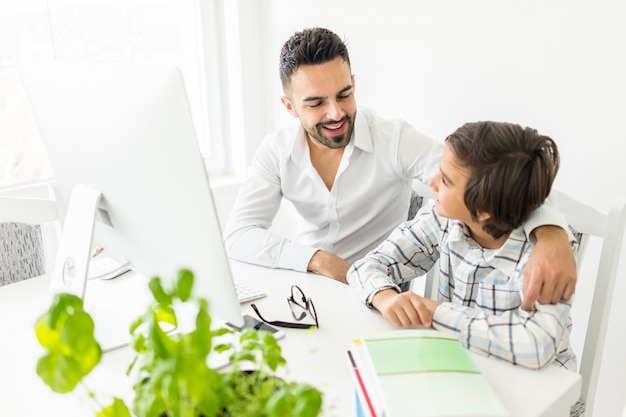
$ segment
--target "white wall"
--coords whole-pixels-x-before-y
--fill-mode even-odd
[[[298,0],[241,1],[244,54],[264,58],[257,62],[250,62],[243,70],[246,80],[255,79],[256,87],[246,91],[263,94],[254,97],[257,117],[265,119],[250,136],[253,148],[265,132],[277,129],[290,118],[279,103],[281,92],[277,69],[280,47],[293,32],[308,26],[326,26],[347,40],[357,84],[356,93],[358,104],[374,107],[381,115],[404,117],[425,133],[442,140],[463,122],[488,119],[510,121],[534,127],[557,140],[562,152],[562,169],[557,180],[558,187],[607,209],[614,194],[626,195],[623,183],[626,167],[622,162],[626,139],[626,27],[626,2],[606,0],[592,1],[566,1],[440,0],[435,2],[422,0]],[[246,19],[263,32],[246,33]]]

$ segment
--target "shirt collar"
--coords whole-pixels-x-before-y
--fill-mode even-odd
[[[355,127],[351,143],[354,143],[354,146],[363,150],[367,152],[373,152],[374,148],[373,144],[373,140],[371,136],[369,127],[368,122],[366,118],[363,113],[359,109],[356,116]]]
[[[448,243],[454,246],[454,242],[461,242],[464,246],[468,245],[472,247],[481,249],[482,255],[486,263],[510,277],[514,276],[518,265],[522,256],[522,252],[526,250],[526,236],[522,227],[513,230],[506,241],[500,248],[494,249],[485,249],[480,247],[471,237],[468,227],[463,223],[459,221],[451,221],[451,225],[448,237]]]
[[[306,156],[308,160],[309,152],[308,145],[306,139],[306,133],[303,128],[301,124],[300,124],[299,128],[295,130],[293,145],[291,151],[292,159],[297,162],[302,160]]]

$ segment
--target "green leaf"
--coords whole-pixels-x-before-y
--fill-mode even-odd
[[[195,319],[196,329],[190,334],[191,341],[190,343],[198,350],[198,354],[205,356],[209,354],[213,345],[212,340],[214,335],[211,329],[211,323],[212,321],[208,311],[208,303],[204,300],[199,300],[199,309]]]
[[[170,295],[164,290],[161,284],[161,281],[159,277],[153,277],[148,284],[150,290],[157,303],[164,305],[172,305],[172,299]]]
[[[192,290],[194,279],[194,275],[190,270],[186,269],[181,269],[178,274],[176,293],[180,300],[184,302],[190,298]]]
[[[35,331],[37,339],[46,352],[37,362],[37,373],[44,382],[54,391],[63,393],[72,391],[79,382],[99,363],[102,353],[100,346],[94,337],[94,325],[91,316],[83,310],[82,300],[77,296],[65,293],[56,294],[49,309],[36,322]]]
[[[50,353],[45,355],[38,360],[36,370],[37,374],[54,392],[61,393],[67,393],[72,391],[81,380],[83,375],[80,371],[81,367],[75,364],[71,359],[55,353]]]
[[[76,354],[83,354],[92,351],[97,343],[94,336],[94,324],[90,315],[83,311],[75,311],[74,314],[70,315],[66,320],[63,327],[60,329],[61,341],[69,346],[74,350]]]
[[[322,403],[322,395],[320,391],[313,387],[307,384],[290,383],[277,391],[266,404],[264,413],[268,416],[276,416],[289,415],[295,417],[317,417],[321,411]]]
[[[177,318],[174,310],[171,305],[160,304],[153,306],[152,310],[158,323],[167,323],[173,326],[177,326]]]
[[[57,345],[61,342],[60,337],[60,333],[55,329],[50,326],[48,317],[43,316],[37,320],[35,328],[36,337],[40,345],[45,348],[52,348]]]
[[[114,400],[112,404],[108,406],[103,408],[98,412],[96,413],[96,417],[132,417],[130,412],[127,406],[122,400],[118,398],[114,398]]]
[[[257,358],[252,361],[259,364],[273,373],[280,367],[285,365],[286,361],[282,355],[282,351],[279,344],[273,334],[266,331],[250,329],[244,329],[240,337],[240,346],[242,354],[252,354]],[[250,360],[249,357],[241,356],[242,359]],[[238,359],[235,356],[234,360]]]
[[[166,358],[175,354],[176,347],[175,347],[174,343],[167,333],[162,330],[157,319],[156,314],[153,313],[149,323],[148,324],[148,334],[147,341],[154,354],[158,357]]]

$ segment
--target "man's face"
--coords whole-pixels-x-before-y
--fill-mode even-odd
[[[337,58],[324,64],[300,66],[291,77],[288,95],[281,98],[283,104],[292,115],[299,118],[303,127],[312,140],[331,149],[338,149],[343,148],[349,143],[354,127],[354,122],[356,114],[356,104],[354,96],[354,79],[350,72],[350,67],[341,57]]]

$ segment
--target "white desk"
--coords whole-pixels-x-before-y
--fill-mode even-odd
[[[369,310],[359,302],[347,286],[321,276],[284,270],[274,270],[233,262],[234,279],[263,288],[269,296],[256,302],[264,316],[271,320],[286,320],[290,317],[286,299],[292,284],[297,284],[315,301],[321,327],[314,332],[285,328],[286,337],[280,342],[288,364],[288,377],[310,383],[324,392],[324,416],[355,417],[353,389],[345,352],[353,338],[367,332],[392,329],[392,325],[375,312]],[[48,306],[48,281],[44,276],[0,288],[0,415],[9,417],[32,417],[42,415],[58,415],[84,417],[94,414],[90,403],[79,389],[68,395],[54,394],[35,374],[36,361],[42,352],[34,337],[34,321]],[[531,371],[499,361],[472,354],[474,360],[507,406],[513,417],[565,417],[569,415],[569,408],[579,397],[581,386],[580,376],[553,366],[541,371]],[[131,382],[124,375],[133,353],[128,347],[105,354],[101,363],[86,380],[90,388],[98,393],[107,392],[128,399],[132,393]],[[102,283],[108,285],[125,286],[130,276]],[[244,304],[244,312],[253,314],[248,304]]]

